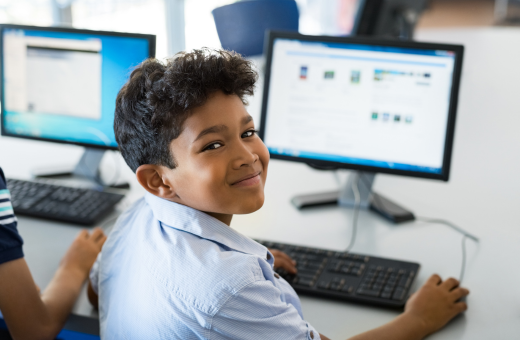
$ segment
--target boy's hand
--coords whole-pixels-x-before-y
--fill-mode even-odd
[[[89,234],[87,230],[82,230],[76,238],[61,261],[61,265],[62,267],[76,272],[86,278],[100,251],[106,239],[106,236],[100,228],[96,228]]]
[[[269,250],[272,254],[274,257],[274,268],[281,268],[285,269],[288,273],[292,274],[296,274],[297,272],[296,266],[296,262],[289,257],[288,255],[283,252],[279,250],[273,249],[269,249]]]
[[[425,327],[426,334],[433,333],[441,328],[454,317],[467,309],[467,303],[458,301],[469,294],[469,290],[459,287],[459,281],[453,278],[450,278],[443,282],[437,274],[431,276],[423,286],[415,293],[410,298],[406,304],[405,309],[405,314],[415,318]]]

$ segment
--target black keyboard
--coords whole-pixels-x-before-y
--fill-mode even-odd
[[[7,179],[7,186],[11,194],[11,200],[15,214],[68,222],[84,225],[92,225],[97,223],[112,211],[114,207],[125,195],[104,192],[88,189],[75,188],[21,180]]]
[[[343,300],[382,306],[400,308],[404,307],[420,268],[419,264],[364,255],[314,248],[257,240],[261,244],[268,248],[278,249],[284,252],[297,262],[298,273],[292,276],[282,269],[276,270],[298,293]]]

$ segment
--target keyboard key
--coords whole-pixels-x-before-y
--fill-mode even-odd
[[[328,281],[320,281],[318,284],[318,288],[323,289],[329,289],[330,285],[330,282]]]
[[[388,299],[390,299],[392,296],[391,292],[384,292],[381,294],[381,298]]]
[[[297,280],[297,284],[303,286],[311,287],[314,286],[314,280],[306,278],[300,278]]]
[[[399,288],[399,286],[395,291],[393,295],[393,299],[396,300],[403,300],[406,292],[403,288]]]
[[[330,288],[330,290],[334,290],[339,291],[342,287],[343,285],[339,283],[331,283]]]
[[[408,277],[404,276],[403,275],[399,281],[398,286],[401,287],[405,287],[408,279]]]
[[[368,290],[360,288],[361,289],[358,289],[356,293],[360,295],[370,296],[373,297],[377,297],[380,295],[380,291],[378,290]]]

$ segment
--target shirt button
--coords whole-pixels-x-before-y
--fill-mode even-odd
[[[274,276],[278,279],[281,277],[276,273],[274,273]]]
[[[310,335],[311,339],[314,339],[314,335],[313,331],[310,331]]]
[[[267,252],[266,258],[267,260],[271,260],[271,255],[268,253]]]

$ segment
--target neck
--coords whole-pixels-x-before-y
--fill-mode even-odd
[[[229,226],[230,226],[231,221],[233,216],[233,214],[223,214],[217,213],[205,212],[209,215],[215,218]]]

